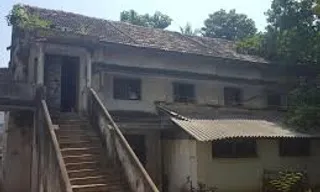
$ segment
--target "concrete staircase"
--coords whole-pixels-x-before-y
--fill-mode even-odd
[[[62,113],[53,118],[54,123],[59,125],[60,129],[56,130],[56,132],[61,151],[66,167],[72,187],[73,192],[126,192],[131,191],[119,167],[115,167],[110,163],[106,162],[101,141],[97,133],[93,130],[88,121],[84,118],[72,113]]]

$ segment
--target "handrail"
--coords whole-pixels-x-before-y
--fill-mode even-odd
[[[45,100],[41,100],[41,103],[45,118],[46,122],[47,123],[50,135],[50,137],[52,141],[56,155],[62,178],[63,181],[65,186],[66,192],[73,192],[72,189],[68,174],[65,165],[59,145],[54,129],[54,126],[52,122],[48,108]]]
[[[110,122],[115,131],[115,132],[120,139],[120,141],[124,144],[125,148],[130,155],[130,156],[134,161],[134,162],[139,169],[142,173],[144,178],[145,178],[148,183],[150,187],[153,192],[159,192],[159,191],[147,172],[146,172],[145,168],[144,168],[136,155],[125,138],[121,132],[119,128],[104,105],[95,91],[91,88],[90,87],[90,91],[94,98],[97,102],[100,108],[102,109],[103,113]]]

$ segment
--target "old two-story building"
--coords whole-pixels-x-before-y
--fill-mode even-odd
[[[283,118],[285,114],[286,94],[291,87],[282,80],[284,75],[280,67],[261,58],[237,53],[234,43],[226,40],[182,35],[176,32],[137,26],[122,22],[109,21],[61,11],[51,10],[28,6],[20,6],[19,10],[31,16],[49,23],[46,27],[29,27],[13,26],[11,53],[11,62],[9,68],[12,90],[6,94],[10,103],[4,101],[5,110],[10,111],[6,116],[6,144],[3,163],[3,187],[6,192],[27,191],[162,191],[166,192],[195,191],[200,187],[213,188],[218,192],[247,191],[267,191],[267,186],[289,189],[298,185],[305,187],[317,187],[319,183],[320,169],[317,165],[320,160],[320,145],[319,134],[301,133],[284,125]],[[272,177],[268,178],[268,173],[273,173]]]

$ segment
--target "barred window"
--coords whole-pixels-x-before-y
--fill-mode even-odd
[[[243,100],[242,91],[241,89],[237,88],[229,87],[225,87],[224,90],[224,101],[225,105],[230,106],[231,106],[238,105],[236,106],[242,105]]]
[[[223,140],[213,141],[212,144],[212,155],[213,157],[222,158],[242,158],[255,157],[257,156],[256,147],[256,141],[253,139],[233,139],[231,140]]]
[[[141,100],[141,81],[140,79],[126,78],[120,78],[116,77],[113,81],[113,95],[114,99],[125,100]]]
[[[195,89],[193,84],[177,83],[173,83],[174,101],[177,102],[195,102]]]
[[[281,139],[279,142],[279,150],[280,156],[309,156],[310,154],[310,140],[308,139],[292,138],[288,138],[290,139]]]
[[[276,93],[269,93],[267,96],[267,101],[268,107],[277,107],[281,106],[281,95]]]

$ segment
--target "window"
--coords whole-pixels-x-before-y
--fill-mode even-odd
[[[195,100],[195,96],[194,85],[190,84],[177,83],[173,83],[174,93],[174,101],[177,102],[194,102]]]
[[[140,79],[124,78],[114,78],[113,87],[113,95],[114,99],[125,100],[141,100],[141,81]]]
[[[255,157],[257,156],[256,151],[256,141],[252,139],[239,139],[233,140],[235,139],[231,140],[222,140],[214,141],[212,144],[212,153],[213,157],[224,158],[240,158]]]
[[[238,105],[242,105],[242,90],[238,88],[225,87],[224,90],[224,101],[225,105],[229,106]]]
[[[279,148],[280,156],[309,156],[310,154],[310,140],[308,139],[298,139],[292,138],[294,139],[281,139],[279,143]]]
[[[277,107],[281,106],[281,95],[279,94],[271,93],[273,94],[268,94],[267,99],[267,103],[269,107]]]

